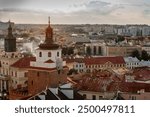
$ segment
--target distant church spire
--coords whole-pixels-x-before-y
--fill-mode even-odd
[[[8,30],[8,34],[5,39],[4,42],[5,53],[6,52],[16,52],[16,38],[13,36],[11,23],[9,19],[8,24],[9,22]]]
[[[7,22],[9,23],[8,30],[8,36],[10,37],[14,36],[12,34],[12,28],[10,20]]]

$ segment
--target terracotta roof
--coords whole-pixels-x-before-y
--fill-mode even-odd
[[[113,82],[121,82],[121,79],[116,76],[110,72],[108,71],[102,71],[100,72],[96,73],[98,74],[94,74],[90,75],[92,74],[87,74],[83,75],[82,79],[79,81],[77,85],[76,85],[79,90],[89,91],[100,92],[104,92],[105,90],[105,86],[107,89],[107,84],[108,86],[111,82],[115,81]]]
[[[45,63],[53,63],[55,62],[50,59],[44,62]]]
[[[148,68],[136,68],[138,69],[134,69],[133,74],[135,76],[135,80],[139,80],[143,81],[150,80],[150,69]]]
[[[30,64],[31,61],[35,61],[36,58],[34,57],[25,57],[18,60],[18,61],[11,65],[11,67],[22,68],[27,68],[31,65]]]
[[[37,67],[31,67],[30,65],[29,69],[33,69],[40,70],[49,70],[47,71],[52,70],[56,70],[56,68],[49,68]],[[69,68],[66,66],[62,67],[65,68]]]
[[[111,62],[113,64],[125,64],[125,62],[123,58],[124,57],[118,57],[120,56],[116,57],[101,57],[89,58],[85,58],[84,61],[86,65],[99,64],[104,64],[108,62]]]
[[[142,89],[143,89],[147,92],[150,92],[150,84],[143,83],[129,82],[112,82],[112,84],[111,82],[109,86],[108,84],[107,91],[116,91],[127,92],[138,93],[136,92]]]

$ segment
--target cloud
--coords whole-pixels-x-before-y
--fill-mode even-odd
[[[119,5],[115,5],[108,2],[98,1],[90,1],[90,2],[78,5],[74,5],[76,8],[77,9],[75,13],[84,15],[84,14],[88,13],[86,14],[97,15],[107,15],[113,12],[118,9],[123,8],[123,6]]]
[[[92,1],[90,2],[86,4],[85,3],[86,8],[91,9],[100,9],[104,8],[109,5],[111,4],[111,3],[100,1]]]
[[[0,7],[4,7],[2,8],[7,7],[5,8],[18,6],[25,3],[27,2],[24,0],[0,0]]]
[[[96,23],[124,23],[146,23],[150,24],[150,10],[148,6],[150,4],[141,4],[141,8],[138,3],[113,3],[109,0],[111,2],[107,2],[100,0],[90,0],[92,1],[73,4],[69,7],[67,11],[59,9],[53,10],[38,9],[38,7],[35,9],[23,8],[25,7],[19,8],[18,7],[12,8],[6,8],[0,9],[0,20],[4,20],[9,21],[7,20],[11,19],[17,23],[47,23],[47,17],[49,16],[53,17],[51,18],[53,23],[61,23],[65,24],[70,23]]]

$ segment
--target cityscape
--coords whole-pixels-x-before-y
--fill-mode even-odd
[[[59,3],[58,6],[52,2],[44,1],[50,4],[56,5],[56,9],[51,6],[52,11],[40,12],[36,11],[36,15],[30,12],[28,20],[25,14],[29,9],[30,3],[21,3],[27,5],[25,11],[16,6],[16,3],[12,4],[12,9],[9,5],[9,2],[4,2],[4,8],[0,9],[0,87],[0,100],[150,100],[150,21],[149,2],[146,0],[143,2],[137,1],[136,4],[128,2],[128,4],[123,0],[119,2],[107,0],[98,0],[96,1],[92,0],[82,1],[83,3],[79,1],[69,0],[72,2]],[[133,14],[136,14],[134,19],[131,12],[124,20],[124,14],[120,15],[121,18],[114,19],[113,14],[121,12],[127,13],[126,8],[133,9]],[[144,11],[148,14],[136,19],[136,15],[139,16],[142,14],[137,14],[136,9],[139,5],[141,3],[141,7],[138,12]],[[35,6],[44,10],[50,10],[49,6],[43,5],[43,7],[38,6],[42,0],[39,0],[39,3],[35,3]],[[54,13],[58,10],[61,10],[62,16],[60,16],[60,11]],[[91,18],[83,17],[87,16],[87,12],[89,17],[91,14]],[[15,13],[12,17],[11,13]],[[103,18],[101,21],[99,17]]]

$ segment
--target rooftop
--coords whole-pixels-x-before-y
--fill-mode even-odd
[[[11,65],[11,67],[20,68],[26,68],[30,67],[30,63],[31,61],[35,61],[36,58],[34,57],[25,57],[18,60],[18,61]]]

